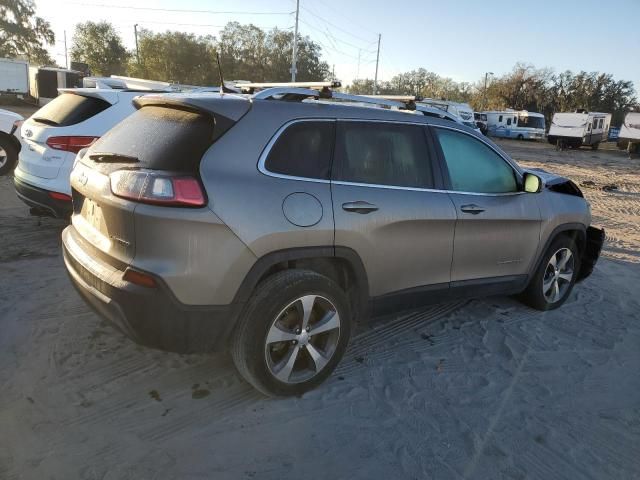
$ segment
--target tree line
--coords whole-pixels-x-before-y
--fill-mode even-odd
[[[278,81],[290,80],[291,51],[293,33],[288,30],[275,28],[267,32],[254,25],[229,22],[216,37],[173,31],[157,33],[142,28],[138,34],[138,50],[128,50],[115,27],[110,22],[88,22],[77,24],[71,40],[70,60],[88,64],[92,74],[100,76],[123,75],[194,85],[215,85],[220,82],[216,55],[219,53],[225,80]],[[389,80],[377,83],[377,94],[412,95],[470,103],[475,110],[523,109],[543,113],[549,122],[554,112],[581,109],[613,113],[612,125],[619,125],[627,111],[640,109],[632,81],[614,79],[611,74],[599,72],[556,72],[548,68],[540,68],[518,62],[510,72],[498,77],[483,78],[475,82],[458,82],[422,68],[398,74]],[[0,57],[24,58],[36,64],[56,65],[45,47],[54,43],[55,37],[49,23],[36,15],[34,0],[0,0]],[[307,36],[298,36],[297,81],[328,80],[331,76],[329,66],[322,58],[322,47]],[[374,80],[368,79],[354,79],[346,89],[355,94],[373,94]]]
[[[550,68],[537,68],[532,65],[519,63],[510,72],[498,77],[488,77],[486,85],[484,77],[475,83],[457,82],[421,68],[396,75],[389,81],[379,82],[377,90],[379,94],[411,95],[469,103],[476,111],[489,110],[502,110],[508,108],[533,111],[545,114],[548,124],[554,112],[564,112],[582,109],[612,113],[612,125],[620,125],[627,111],[640,109],[632,81],[615,80],[611,74],[596,72],[579,72],[565,71],[557,74]],[[351,93],[362,94],[372,94],[374,87],[374,79],[357,79],[348,88]]]

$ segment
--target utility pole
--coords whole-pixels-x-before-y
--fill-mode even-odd
[[[138,24],[134,24],[134,32],[136,49],[136,53],[137,63],[140,64],[139,52],[138,41],[138,34],[137,30]]]
[[[333,64],[332,71],[332,80],[336,81],[335,80],[335,64]]]
[[[65,57],[65,68],[69,69],[68,60],[67,41],[66,38],[66,30],[64,30],[64,39]]]
[[[299,6],[300,0],[296,0],[296,10],[295,25],[295,29],[293,43],[292,63],[291,70],[291,81],[294,82],[296,81],[297,65],[297,50],[298,30]]]
[[[357,70],[356,79],[359,79],[360,62],[361,56],[361,49],[359,49],[358,52],[358,59]]]
[[[487,85],[488,75],[493,75],[493,72],[486,72],[485,74],[484,87],[483,97],[482,108],[483,111],[486,110],[486,103],[487,89]]]
[[[373,94],[376,95],[377,93],[377,84],[378,76],[379,58],[380,50],[381,38],[381,34],[379,34],[377,51],[376,64],[374,82],[374,89]]]

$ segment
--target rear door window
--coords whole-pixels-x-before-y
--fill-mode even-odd
[[[265,162],[265,168],[270,172],[295,177],[329,180],[331,167],[331,158],[333,149],[335,121],[301,121],[288,126],[280,135],[271,149]]]
[[[449,174],[452,191],[476,193],[506,193],[519,191],[514,170],[506,161],[487,145],[473,137],[464,133],[442,128],[435,128]]]
[[[63,93],[47,104],[33,115],[32,120],[36,122],[54,126],[68,126],[77,124],[86,120],[105,110],[111,106],[109,102],[97,98],[67,93]]]
[[[428,152],[424,128],[418,125],[372,122],[339,122],[337,128],[334,179],[347,182],[419,188],[433,188],[434,183],[432,169]]]

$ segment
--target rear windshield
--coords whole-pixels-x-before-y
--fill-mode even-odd
[[[65,93],[57,97],[42,108],[33,115],[32,120],[37,122],[55,126],[68,126],[77,124],[88,119],[110,107],[110,103],[101,99],[74,94]]]
[[[205,152],[213,142],[214,121],[209,117],[198,113],[160,106],[145,106],[126,118],[103,136],[91,149],[89,156],[94,157],[98,154],[108,154],[117,159],[117,155],[138,159],[131,167],[194,173],[198,170],[200,161]]]

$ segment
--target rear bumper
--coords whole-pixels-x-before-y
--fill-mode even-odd
[[[26,204],[31,207],[43,209],[55,217],[60,218],[69,218],[73,209],[71,200],[67,201],[53,198],[50,195],[50,191],[31,185],[21,180],[17,177],[14,177],[14,183],[17,196]]]
[[[181,304],[162,280],[156,277],[158,288],[147,288],[122,280],[122,272],[83,252],[72,231],[74,227],[69,225],[62,233],[63,256],[67,270],[73,285],[82,297],[97,313],[125,335],[136,343],[161,350],[185,353],[219,351],[225,349],[241,308],[242,304],[195,306]]]

